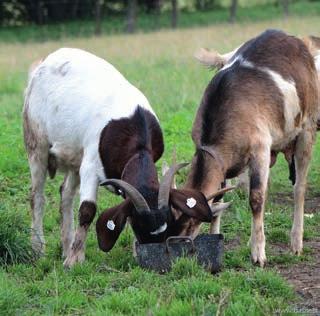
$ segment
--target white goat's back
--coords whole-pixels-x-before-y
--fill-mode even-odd
[[[63,48],[51,54],[46,58],[32,71],[26,93],[27,116],[42,129],[46,135],[50,144],[65,144],[70,148],[77,149],[85,147],[98,138],[103,127],[111,120],[129,116],[133,113],[138,105],[154,113],[144,95],[124,78],[113,66],[102,59],[94,55],[79,49]]]

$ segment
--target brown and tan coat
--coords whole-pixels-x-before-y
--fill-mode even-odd
[[[316,123],[319,116],[319,81],[315,65],[314,54],[310,47],[314,47],[311,38],[308,46],[305,41],[276,30],[269,30],[250,40],[231,53],[223,55],[202,51],[202,55],[203,63],[220,69],[206,88],[194,123],[192,136],[196,149],[192,164],[192,169],[187,182],[187,187],[200,190],[207,196],[213,191],[217,190],[225,179],[236,177],[247,168],[249,169],[250,185],[250,204],[253,215],[251,238],[252,261],[263,266],[265,262],[264,208],[270,166],[275,162],[276,152],[287,152],[289,161],[294,156],[295,175],[294,194],[294,218],[291,236],[291,248],[297,255],[302,252],[304,200],[306,185],[306,178],[316,131]],[[211,232],[215,233],[219,232],[219,218],[214,218],[212,224]],[[193,225],[192,231],[197,232],[199,225]]]

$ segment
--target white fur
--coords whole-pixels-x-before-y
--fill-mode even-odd
[[[293,139],[297,135],[300,130],[299,128],[295,128],[295,119],[297,115],[301,112],[300,103],[295,84],[292,80],[286,80],[278,73],[268,68],[264,67],[257,67],[251,62],[245,59],[240,55],[239,55],[230,63],[226,65],[223,69],[226,69],[232,66],[236,61],[240,61],[241,66],[261,71],[268,75],[273,81],[283,95],[284,103],[285,130],[287,137],[283,137],[283,135],[277,135],[272,133],[273,143],[273,147],[282,147],[282,144],[279,144],[279,139],[285,139],[286,143],[289,139]]]
[[[301,111],[300,107],[300,103],[295,84],[293,81],[288,81],[284,79],[281,75],[269,69],[265,68],[260,68],[270,76],[281,92],[283,96],[284,100],[284,108],[285,126],[285,130],[288,131],[293,130],[295,125],[294,122],[295,118]]]
[[[281,92],[283,96],[284,100],[284,106],[285,128],[285,132],[293,131],[295,126],[294,121],[296,117],[301,111],[300,107],[300,103],[295,84],[292,80],[286,80],[278,73],[268,68],[264,67],[257,67],[251,62],[243,58],[242,55],[238,55],[232,62],[226,64],[221,70],[225,70],[231,67],[235,62],[240,61],[240,65],[247,68],[256,69],[265,73],[273,80],[275,84]],[[320,58],[319,60],[319,67],[320,65]]]
[[[167,229],[167,224],[166,222],[162,225],[156,230],[152,232],[149,233],[152,235],[157,235],[163,232]]]
[[[28,153],[30,157],[40,156],[47,157],[49,151],[56,156],[59,167],[65,172],[72,171],[80,174],[80,203],[84,201],[96,202],[98,185],[102,181],[106,181],[98,150],[101,130],[112,120],[127,117],[133,114],[138,105],[155,115],[145,96],[131,84],[110,64],[95,55],[79,49],[63,48],[51,54],[35,67],[29,75],[29,82],[26,91],[26,98],[24,111],[28,119],[37,130],[37,136],[45,145],[36,153]],[[66,195],[69,189],[64,193],[62,210],[69,214],[62,215],[66,220],[63,226],[64,253],[68,253],[65,265],[69,266],[84,259],[84,242],[87,233],[82,228],[77,230],[75,239],[81,246],[76,250],[70,249],[69,240],[73,235],[72,229],[73,223],[70,216],[71,200]],[[42,169],[42,177],[40,182],[35,174],[32,181],[42,183],[37,188],[33,184],[36,200],[33,223],[39,236],[40,242],[44,242],[42,229],[44,173]],[[37,166],[43,167],[46,159],[41,164],[38,160],[34,163],[29,158],[30,168],[36,173]],[[74,196],[74,187],[71,192]]]
[[[240,61],[241,64],[243,64],[244,60],[242,56],[240,55],[239,55],[235,57],[235,59],[230,62],[226,63],[224,67],[220,70],[225,70],[231,67],[238,61]],[[232,51],[230,54],[229,52],[231,58],[233,55],[233,54],[231,55],[231,53],[233,53]]]
[[[115,68],[104,60],[94,55],[79,49],[63,48],[51,54],[33,71],[27,90],[30,89],[31,80],[33,84],[29,99],[29,118],[40,125],[47,137],[48,141],[54,148],[58,147],[63,158],[63,151],[75,153],[84,150],[86,155],[96,160],[95,162],[96,172],[103,181],[104,176],[101,165],[97,155],[99,138],[102,128],[111,120],[131,116],[138,105],[154,113],[145,96],[125,79]],[[59,156],[59,150],[54,153]]]

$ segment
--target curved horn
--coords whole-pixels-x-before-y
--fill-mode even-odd
[[[218,196],[225,193],[229,191],[231,191],[237,188],[237,186],[231,186],[229,187],[224,188],[220,190],[219,190],[216,192],[207,197],[206,200],[209,201],[217,196]]]
[[[140,214],[143,212],[151,212],[149,207],[146,201],[139,191],[133,187],[133,186],[126,182],[122,180],[116,179],[108,179],[102,184],[105,185],[112,185],[120,188],[125,192],[132,202],[138,213]]]
[[[225,202],[227,203],[219,202],[217,203],[213,203],[211,207],[212,216],[215,217],[220,216],[224,211],[225,210],[231,205],[231,202]]]
[[[158,208],[160,209],[164,207],[167,207],[169,203],[169,198],[170,190],[175,173],[182,168],[188,165],[190,163],[182,163],[178,164],[173,164],[165,174],[160,184],[158,196]]]

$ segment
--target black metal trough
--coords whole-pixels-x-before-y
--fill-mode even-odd
[[[170,237],[163,243],[140,244],[136,241],[136,250],[138,263],[141,267],[161,273],[168,272],[171,268],[172,263],[179,257],[195,257],[200,265],[201,265],[212,273],[216,273],[221,270],[223,254],[223,234],[202,234],[193,239],[191,237],[175,236]]]

